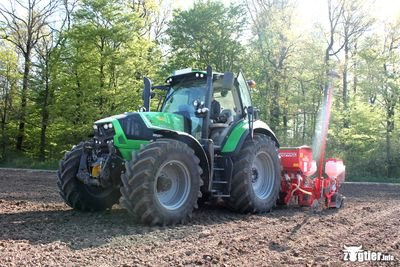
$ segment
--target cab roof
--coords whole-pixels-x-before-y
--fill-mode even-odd
[[[207,72],[195,69],[189,68],[185,68],[187,69],[182,69],[173,71],[172,75],[168,77],[165,81],[167,83],[172,85],[173,84],[185,77],[195,78],[200,79],[206,79]],[[223,73],[215,72],[213,72],[213,76],[223,76]]]

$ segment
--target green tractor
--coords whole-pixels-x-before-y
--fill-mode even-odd
[[[176,71],[166,79],[166,85],[153,86],[148,78],[144,78],[145,84],[143,94],[144,105],[139,112],[121,114],[96,121],[92,138],[73,147],[60,162],[58,173],[58,187],[62,197],[68,205],[77,210],[86,211],[99,211],[109,209],[117,202],[142,223],[153,225],[167,225],[185,222],[192,214],[198,203],[216,198],[223,199],[229,208],[244,213],[267,212],[276,204],[279,193],[281,165],[278,153],[278,140],[268,125],[258,119],[257,109],[252,106],[249,85],[242,73],[235,75],[230,72],[221,73],[213,72],[209,66],[206,71],[187,69]],[[159,94],[158,111],[150,112],[150,101],[156,94],[157,89],[165,92]]]

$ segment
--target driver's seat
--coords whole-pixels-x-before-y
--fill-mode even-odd
[[[223,141],[224,138],[228,132],[230,127],[228,127],[232,124],[233,120],[232,111],[228,109],[225,109],[219,114],[214,122],[210,124],[210,137],[214,142],[215,145],[221,145]]]
[[[229,127],[230,125],[229,124],[221,123],[212,123],[214,124],[210,124],[210,139],[212,139],[215,145],[220,146],[222,143],[225,137],[229,131],[230,127]]]

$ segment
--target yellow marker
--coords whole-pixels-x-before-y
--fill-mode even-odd
[[[299,164],[297,163],[293,163],[293,167],[299,167]]]
[[[98,177],[101,171],[101,165],[99,164],[95,166],[92,168],[92,177]]]

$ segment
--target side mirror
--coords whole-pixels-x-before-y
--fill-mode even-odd
[[[152,97],[151,86],[152,88],[152,83],[150,79],[146,77],[144,77],[144,90],[142,94],[142,98],[144,102],[144,108],[146,111],[150,111],[150,100]],[[154,95],[153,96],[154,98]]]
[[[222,83],[222,87],[223,89],[227,89],[230,90],[233,86],[235,77],[234,79],[234,73],[230,72],[225,72],[223,78]]]
[[[258,109],[252,106],[248,106],[246,112],[247,110],[247,114],[248,120],[249,128],[251,139],[253,139],[254,135],[254,130],[253,132],[254,126],[254,121],[258,119],[259,114]]]
[[[248,106],[246,110],[246,114],[248,115],[248,119],[254,121],[258,119],[259,119],[259,109],[253,106]]]

